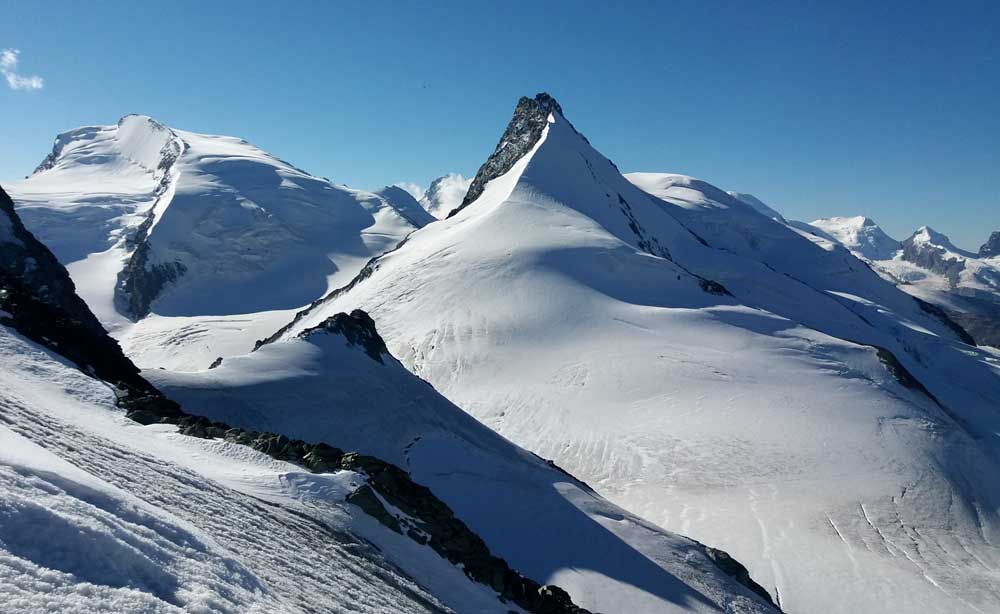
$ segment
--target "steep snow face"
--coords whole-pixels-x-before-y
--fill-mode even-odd
[[[902,247],[900,242],[888,236],[872,219],[862,216],[854,217],[833,217],[820,219],[810,222],[811,226],[818,228],[834,238],[858,256],[868,260],[891,260]]]
[[[468,192],[473,179],[467,179],[462,174],[450,173],[432,181],[420,201],[423,208],[436,218],[445,219],[451,211],[459,207]]]
[[[49,246],[69,270],[80,293],[98,317],[144,366],[203,367],[219,355],[249,350],[254,339],[273,329],[277,321],[269,314],[301,306],[350,280],[370,258],[390,249],[427,219],[418,218],[412,208],[402,212],[386,199],[313,177],[238,138],[204,135],[170,129],[147,117],[126,116],[117,125],[81,128],[58,136],[52,153],[30,178],[10,187],[24,224]],[[188,349],[186,362],[163,348]]]
[[[716,567],[699,544],[656,528],[604,500],[575,479],[507,441],[452,404],[374,344],[356,346],[322,326],[288,339],[267,344],[249,355],[227,359],[215,369],[196,373],[149,372],[154,383],[188,410],[249,429],[276,432],[373,454],[406,469],[418,483],[428,487],[513,567],[538,582],[555,584],[569,592],[576,604],[596,612],[769,612],[771,608]]]
[[[948,326],[834,242],[804,236],[714,187],[677,176],[630,177],[650,192],[632,185],[555,110],[533,146],[456,215],[414,233],[403,247],[378,259],[351,285],[301,314],[283,334],[289,340],[336,312],[362,307],[374,317],[392,352],[411,370],[501,434],[583,478],[611,500],[657,524],[727,550],[790,612],[988,611],[1000,606],[1000,584],[990,570],[998,565],[997,442],[1000,383],[995,355],[961,344]]]

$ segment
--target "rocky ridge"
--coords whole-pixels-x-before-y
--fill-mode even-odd
[[[549,114],[556,113],[562,116],[562,109],[556,100],[545,92],[537,94],[534,98],[522,97],[518,102],[512,118],[494,151],[477,172],[461,205],[447,215],[451,217],[477,199],[482,193],[488,182],[502,175],[511,169],[516,162],[533,148],[543,133]]]

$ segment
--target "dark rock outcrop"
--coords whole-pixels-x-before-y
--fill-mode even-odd
[[[732,578],[737,582],[753,592],[774,608],[780,610],[771,597],[767,590],[753,580],[749,574],[748,570],[740,563],[734,559],[726,552],[706,546],[703,546],[703,550],[706,555],[721,571]]]
[[[978,256],[985,258],[989,257],[1000,256],[1000,231],[993,231],[987,241],[981,246],[978,252]]]
[[[153,218],[149,217],[139,228],[136,236],[129,243],[135,246],[131,257],[119,275],[115,295],[116,302],[122,310],[136,320],[143,318],[150,313],[152,303],[166,286],[180,278],[186,272],[186,268],[181,262],[150,264],[150,247],[147,234]]]
[[[107,334],[99,322],[75,291],[75,287],[68,273],[51,252],[23,226],[8,195],[0,187],[0,212],[10,229],[8,240],[0,239],[0,317],[0,323],[11,327],[27,338],[74,362],[83,372],[117,386],[121,403],[149,402],[152,398],[163,399],[162,395],[139,375],[139,371],[122,352],[117,342]]]
[[[478,170],[461,205],[450,213],[449,218],[477,199],[482,193],[487,183],[509,171],[517,161],[531,150],[538,141],[547,124],[547,117],[553,113],[562,115],[562,109],[556,100],[547,93],[539,93],[533,98],[523,97],[519,100],[512,118],[494,151],[484,164]]]
[[[342,335],[350,345],[361,347],[371,358],[380,364],[384,364],[382,356],[389,353],[384,341],[376,330],[374,321],[364,310],[356,309],[349,315],[345,313],[338,313],[328,318],[317,326],[304,330],[298,337],[306,338],[321,331]]]
[[[221,439],[249,447],[273,458],[299,465],[313,472],[349,470],[365,476],[366,482],[349,495],[347,500],[391,530],[430,547],[442,557],[461,567],[469,578],[496,591],[502,599],[513,602],[528,611],[543,614],[588,614],[586,610],[575,605],[563,589],[533,581],[510,567],[504,560],[492,554],[483,540],[454,515],[453,511],[427,488],[415,482],[403,469],[374,457],[354,452],[346,452],[325,443],[310,443],[275,433],[250,431],[185,413],[176,407],[148,404],[128,410],[128,417],[144,424],[159,423],[175,424],[182,435],[210,439]],[[383,502],[402,512],[402,517],[394,516]],[[345,318],[357,317],[337,314]]]

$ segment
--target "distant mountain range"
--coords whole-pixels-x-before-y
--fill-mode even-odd
[[[904,291],[939,307],[966,330],[978,344],[1000,347],[1000,237],[1000,233],[994,232],[978,253],[971,253],[954,246],[946,236],[926,226],[920,228],[904,241],[893,240],[871,219],[864,217],[830,218],[813,221],[811,225],[832,240],[838,241]]]

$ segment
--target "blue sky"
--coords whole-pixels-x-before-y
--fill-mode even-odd
[[[43,78],[40,90],[21,80],[16,91],[0,81],[0,180],[27,175],[47,152],[56,133],[81,125],[112,123],[126,113],[145,113],[180,129],[240,136],[309,171],[353,186],[371,188],[403,180],[423,184],[448,170],[472,175],[493,148],[519,96],[547,90],[559,99],[570,121],[622,169],[692,174],[727,189],[751,192],[794,219],[867,213],[898,239],[925,223],[951,236],[961,246],[975,249],[1000,222],[1000,2],[924,2],[898,8],[866,2],[599,2],[246,3],[224,2],[0,2],[0,49],[19,49],[12,73],[19,79]]]

